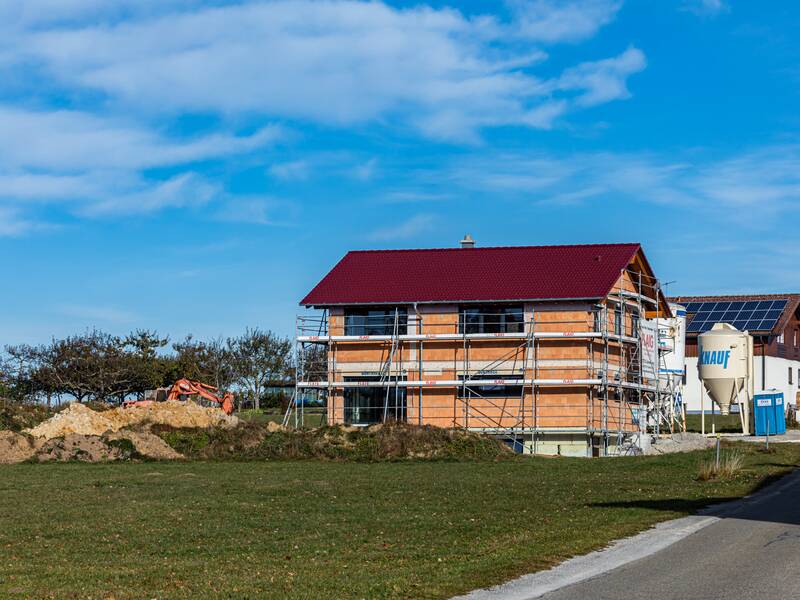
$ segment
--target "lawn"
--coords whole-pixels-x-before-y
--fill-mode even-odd
[[[710,453],[594,460],[530,458],[480,462],[405,462],[359,463],[302,461],[91,464],[26,464],[0,467],[0,593],[1,597],[192,598],[213,596],[263,598],[443,598],[547,566],[638,531],[658,521],[687,514],[710,501],[743,495],[767,477],[786,472],[800,462],[800,447],[786,443],[767,455],[752,445],[742,445],[746,470],[731,482],[697,482],[697,464]]]
[[[739,414],[734,414],[724,415],[718,414],[712,415],[710,412],[705,415],[705,432],[709,435],[712,431],[712,423],[715,423],[715,431],[718,433],[742,433],[741,424]],[[694,432],[701,432],[702,427],[701,414],[687,414],[686,419],[687,431]]]

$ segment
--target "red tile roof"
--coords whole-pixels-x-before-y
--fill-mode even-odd
[[[621,244],[429,249],[350,251],[299,304],[307,306],[370,304],[397,304],[441,302],[504,301],[557,299],[593,299],[606,297],[622,271],[626,268],[640,249],[640,244]]]

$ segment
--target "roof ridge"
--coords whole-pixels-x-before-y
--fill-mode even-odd
[[[520,249],[539,249],[550,248],[554,249],[573,248],[591,248],[614,247],[641,247],[641,243],[637,242],[624,242],[622,243],[604,243],[582,244],[557,244],[553,245],[487,246],[468,248],[468,250],[497,250]],[[361,253],[395,253],[418,252],[459,251],[466,249],[459,247],[436,247],[432,248],[416,248],[394,249],[372,249],[350,250],[346,254]]]

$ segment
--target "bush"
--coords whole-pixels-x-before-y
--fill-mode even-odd
[[[36,404],[29,404],[5,402],[0,404],[0,430],[9,430],[17,432],[34,427],[52,416],[53,412],[44,406]]]

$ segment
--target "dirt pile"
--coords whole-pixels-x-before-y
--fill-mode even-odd
[[[37,444],[30,438],[22,434],[6,430],[7,431],[0,431],[0,464],[12,464],[22,462],[33,457],[37,450]]]
[[[70,461],[95,462],[118,460],[130,457],[130,451],[125,448],[109,444],[99,436],[75,434],[69,434],[63,437],[46,440],[35,455],[39,462],[57,461],[62,462]]]
[[[203,459],[320,459],[371,462],[376,461],[418,459],[443,459],[462,460],[511,458],[514,454],[508,446],[497,439],[461,430],[452,430],[429,426],[420,427],[404,424],[377,425],[367,428],[323,427],[310,430],[291,430],[243,422],[237,427],[224,430],[217,428],[203,430],[189,429],[153,428],[172,448],[188,457]]]
[[[78,403],[73,403],[65,410],[25,432],[37,438],[52,439],[75,434],[87,436],[100,436],[107,432],[116,432],[122,429],[147,424],[164,425],[177,428],[235,427],[238,423],[238,418],[226,415],[219,408],[207,408],[190,401],[168,401],[127,408],[119,408],[98,412]]]
[[[136,431],[122,430],[122,431],[111,433],[105,436],[105,440],[112,442],[120,440],[127,440],[131,442],[134,450],[140,455],[151,459],[160,460],[175,460],[184,458],[181,454],[177,452],[159,437],[152,433],[144,431]]]

